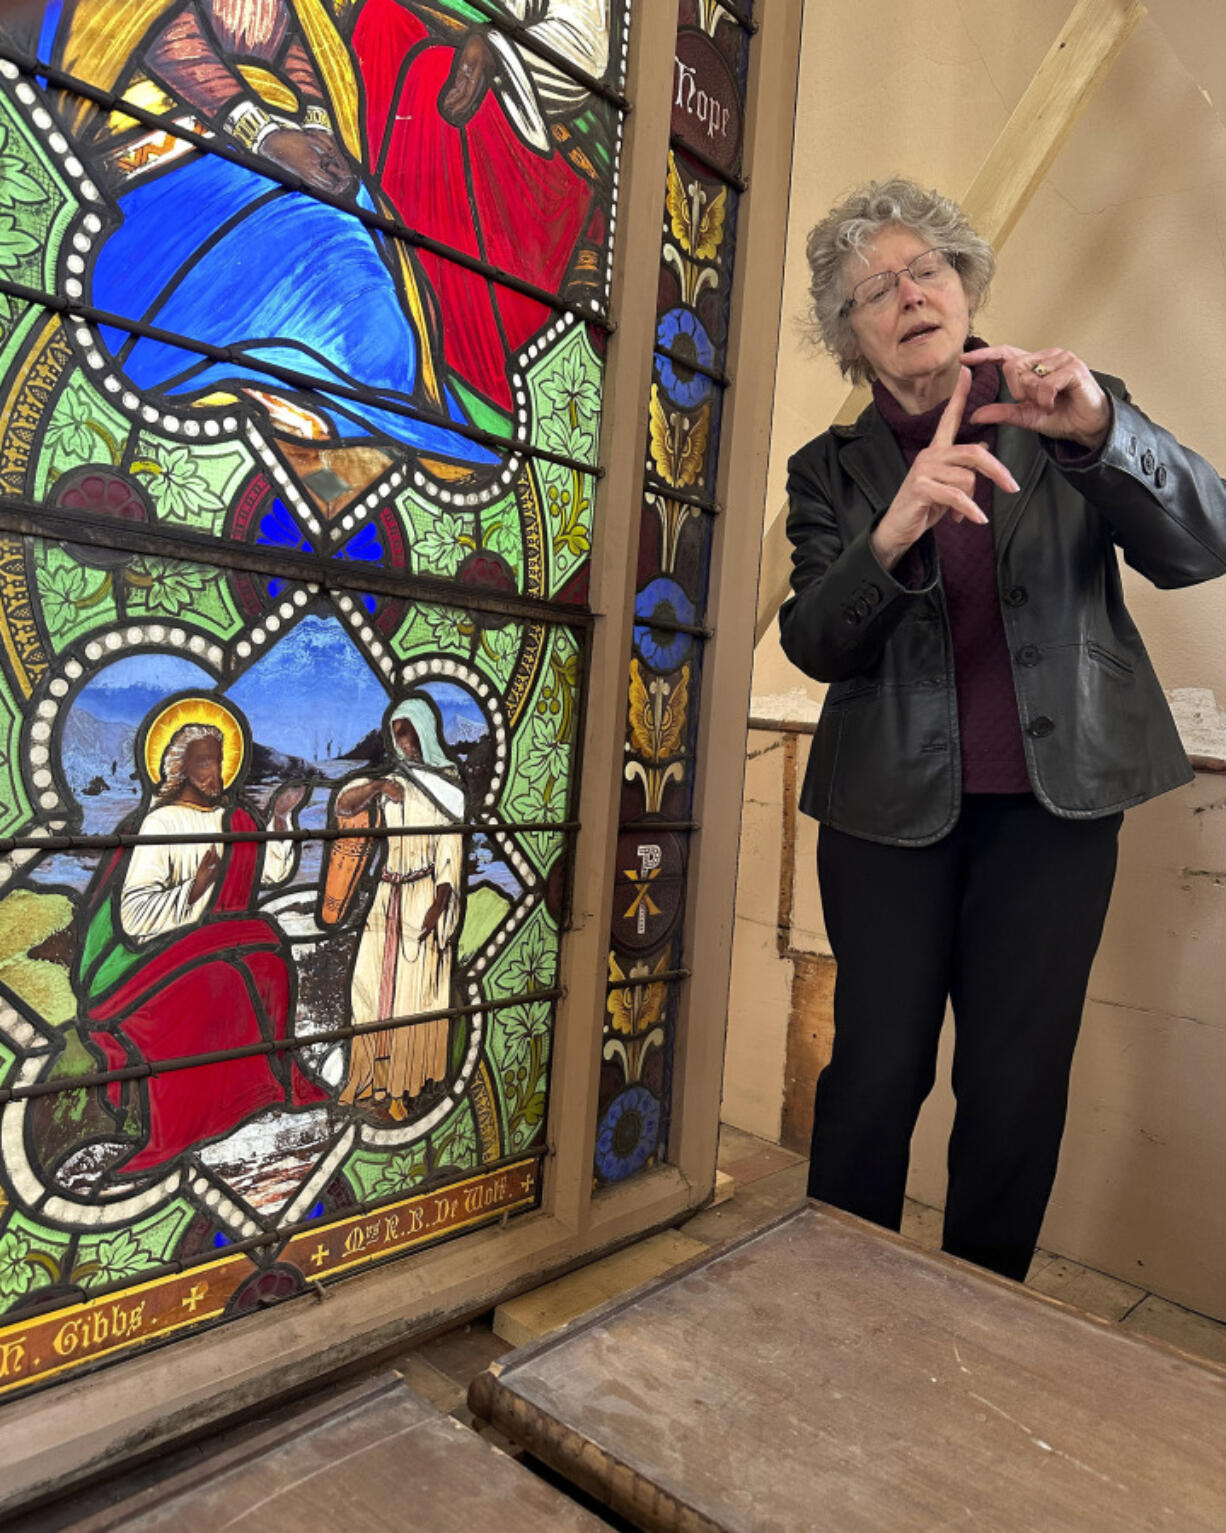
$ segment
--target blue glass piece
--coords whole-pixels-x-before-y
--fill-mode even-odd
[[[261,517],[257,544],[304,552],[314,552],[313,546],[303,533],[296,520],[280,498],[276,498]]]
[[[62,0],[51,0],[44,9],[41,25],[37,54],[40,61],[47,62],[53,58],[55,39],[60,23],[62,10]]]
[[[657,345],[678,353],[681,358],[688,354],[704,368],[714,367],[715,349],[701,322],[692,310],[684,307],[677,307],[667,311],[659,319],[657,327]],[[712,380],[702,373],[690,371],[676,358],[658,354],[656,360],[661,383],[676,403],[687,409],[696,408],[706,398],[712,387]]]
[[[676,669],[692,648],[693,636],[687,633],[651,626],[652,622],[670,625],[694,623],[694,605],[676,581],[662,576],[651,581],[636,597],[635,614],[640,621],[634,626],[634,642],[643,658],[653,669],[664,672]]]
[[[631,1085],[611,1101],[598,1130],[595,1154],[598,1173],[608,1182],[621,1180],[640,1170],[657,1145],[661,1115],[660,1103],[643,1085]]]
[[[383,563],[386,557],[386,550],[378,529],[374,524],[368,523],[345,544],[340,548],[339,557],[346,559],[377,564]]]
[[[230,1239],[222,1231],[218,1231],[214,1234],[213,1241],[214,1248],[222,1248],[231,1244]]]
[[[125,222],[106,241],[94,267],[92,300],[100,307],[209,344],[231,347],[236,360],[209,362],[189,379],[180,379],[184,353],[173,345],[144,337],[121,344],[123,369],[137,388],[195,395],[242,378],[276,388],[268,374],[242,364],[241,356],[294,368],[320,380],[365,386],[390,401],[421,404],[419,341],[390,270],[368,230],[345,211],[305,195],[284,192],[253,170],[207,155],[130,190],[119,199]],[[439,426],[388,411],[377,403],[333,400],[337,414],[408,445],[477,466],[498,463],[496,454]],[[449,393],[445,405],[455,420],[465,419]]]

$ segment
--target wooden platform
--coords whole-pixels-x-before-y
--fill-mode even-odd
[[[1226,1527],[1226,1371],[1138,1338],[948,1257],[924,1253],[896,1237],[831,1210],[809,1204],[746,1240],[708,1254],[562,1332],[513,1354],[474,1381],[468,1398],[475,1413],[641,1528],[699,1530],[827,1529],[847,1533],[963,1527],[1005,1533],[1171,1530],[1219,1533]]]
[[[245,1533],[267,1528],[303,1533],[471,1533],[480,1528],[498,1529],[498,1533],[596,1533],[605,1524],[460,1423],[419,1400],[394,1373],[375,1378],[246,1437],[232,1431],[222,1452],[203,1450],[194,1465],[79,1519],[35,1512],[20,1527],[91,1533]]]

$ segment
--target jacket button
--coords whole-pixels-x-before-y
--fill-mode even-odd
[[[1127,452],[1129,456],[1135,456],[1138,448],[1138,440],[1135,435],[1130,437],[1127,447]]]
[[[863,597],[870,607],[874,607],[879,604],[882,598],[880,588],[874,585],[870,585],[866,590]]]
[[[854,609],[845,609],[844,616],[846,622],[854,626],[860,625],[861,617]]]
[[[1142,456],[1140,465],[1143,471],[1147,475],[1152,475],[1154,471],[1156,462],[1152,451],[1147,449]]]
[[[1039,739],[1048,737],[1053,733],[1055,726],[1053,721],[1047,716],[1036,716],[1027,727],[1027,732],[1032,738]]]
[[[1014,607],[1024,606],[1028,600],[1028,592],[1026,588],[1019,585],[1011,588],[1007,591],[1004,598],[1007,605]]]
[[[1159,489],[1163,488],[1167,481],[1168,475],[1165,465],[1159,464],[1156,469],[1154,475],[1154,480],[1155,484]]]
[[[1039,648],[1031,643],[1022,646],[1017,650],[1015,658],[1019,664],[1030,667],[1038,664],[1041,658]]]
[[[855,604],[854,610],[858,618],[863,618],[869,616],[871,611],[871,607],[867,599],[862,597]]]

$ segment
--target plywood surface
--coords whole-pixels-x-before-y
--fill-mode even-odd
[[[646,1528],[766,1530],[839,1529],[839,1533],[962,1527],[1006,1530],[1215,1530],[1226,1527],[1226,1372],[1147,1343],[1058,1304],[817,1205],[809,1205],[745,1242],[701,1259],[567,1333],[523,1350],[474,1383],[469,1401],[501,1429]]]

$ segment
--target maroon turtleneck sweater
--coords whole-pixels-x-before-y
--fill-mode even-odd
[[[992,520],[992,482],[976,474],[973,499],[988,518],[987,526],[958,520],[947,514],[934,529],[951,632],[961,741],[962,788],[968,795],[1030,792],[1012,673],[999,601]],[[919,415],[908,415],[881,382],[873,382],[874,401],[899,444],[909,467],[931,439],[946,406],[944,402]],[[957,437],[958,443],[981,443],[994,452],[997,432],[994,425],[974,426],[969,423],[976,409],[997,400],[1001,377],[995,363],[973,369],[972,384]]]

